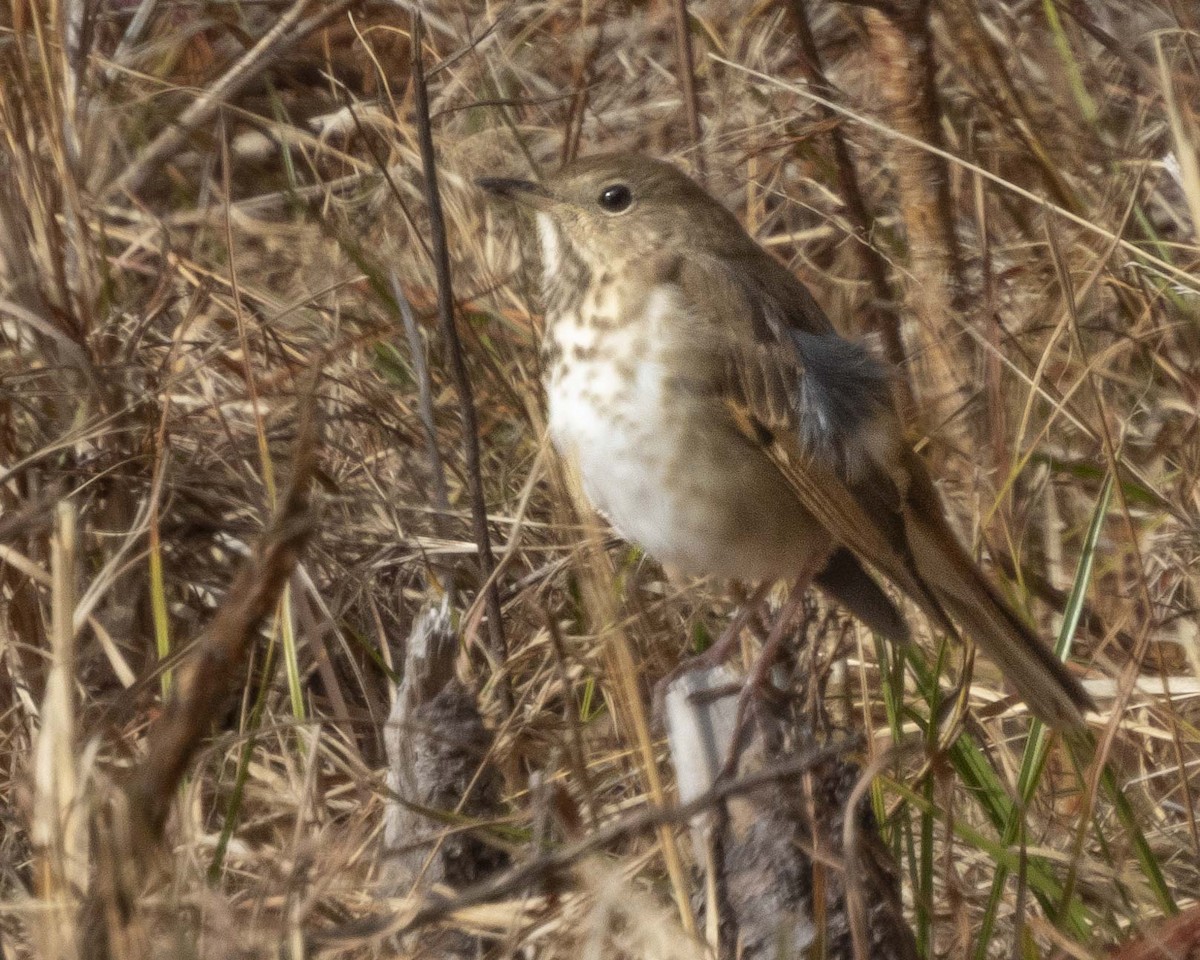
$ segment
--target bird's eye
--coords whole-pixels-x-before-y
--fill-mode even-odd
[[[620,213],[628,209],[634,200],[630,188],[623,184],[613,184],[604,188],[600,195],[598,202],[602,209],[610,213]]]

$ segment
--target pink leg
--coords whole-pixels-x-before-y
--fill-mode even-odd
[[[774,583],[767,582],[762,584],[752,592],[739,607],[730,623],[715,643],[701,654],[685,660],[675,675],[693,669],[714,667],[727,660],[739,640],[741,632],[764,603]]]
[[[666,691],[674,681],[684,674],[693,670],[710,669],[719,665],[727,659],[738,642],[741,632],[762,606],[774,583],[766,582],[757,587],[740,605],[733,618],[716,642],[702,653],[685,659],[655,685],[654,694],[654,711],[661,715],[661,708]]]
[[[826,558],[822,558],[804,570],[794,582],[787,599],[781,608],[763,647],[744,683],[738,698],[733,743],[729,757],[717,779],[722,779],[735,773],[740,756],[747,708],[752,697],[766,685],[784,639],[803,607],[804,597],[813,577],[823,566]]]

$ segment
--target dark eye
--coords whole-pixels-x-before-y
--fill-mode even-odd
[[[621,184],[614,184],[604,188],[598,200],[599,204],[607,213],[619,213],[629,208],[633,200],[632,194],[628,186]]]

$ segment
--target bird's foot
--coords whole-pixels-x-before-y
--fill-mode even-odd
[[[738,697],[729,755],[717,777],[718,782],[736,774],[745,744],[751,705],[756,699],[767,693],[777,693],[771,681],[771,671],[777,659],[783,640],[803,606],[806,584],[796,586],[781,609],[764,645],[742,685]]]
[[[766,599],[772,584],[765,583],[752,592],[740,606],[732,620],[715,643],[704,651],[684,660],[655,684],[653,695],[653,713],[656,718],[662,719],[666,694],[673,683],[685,674],[693,671],[714,669],[724,663],[731,655],[739,640],[742,631],[758,613]],[[716,696],[716,692],[710,691],[704,695]]]

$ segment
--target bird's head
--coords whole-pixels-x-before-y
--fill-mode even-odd
[[[743,243],[745,236],[733,215],[682,172],[670,164],[636,154],[606,154],[574,161],[540,183],[520,179],[484,178],[476,182],[493,195],[507,198],[535,212],[547,280],[553,277],[570,255],[593,269],[643,259],[657,254],[720,251],[724,245]]]

